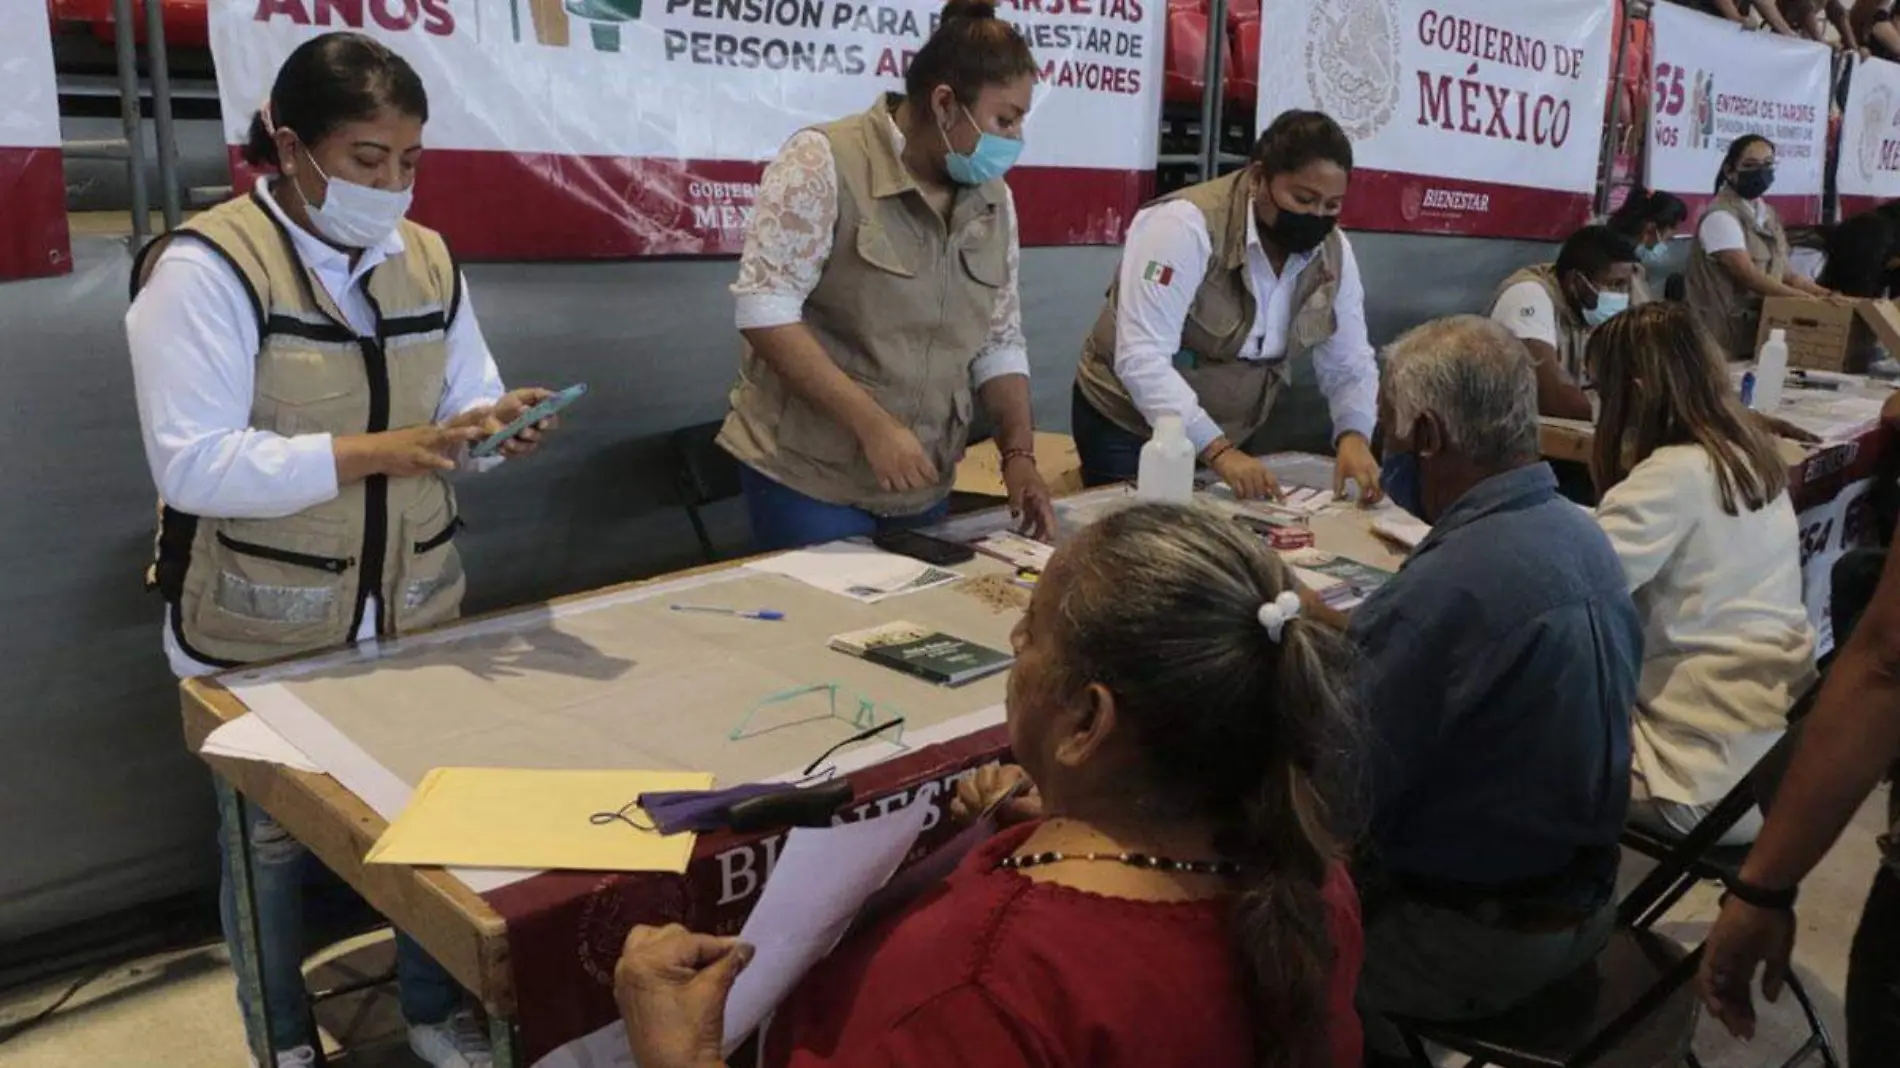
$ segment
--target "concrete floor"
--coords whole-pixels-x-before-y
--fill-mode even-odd
[[[14,1040],[0,1055],[5,1068],[239,1068],[248,1063],[232,998],[233,978],[221,945],[143,959],[92,984],[43,1025]],[[1846,1064],[1842,1001],[1853,929],[1877,860],[1874,837],[1885,830],[1885,792],[1870,801],[1841,843],[1803,887],[1796,962]],[[418,1063],[409,1053],[391,988],[324,1002],[317,1012],[333,1064],[350,1068],[411,1068]],[[1756,1040],[1744,1046],[1706,1018],[1700,1024],[1695,1047],[1707,1068],[1777,1068],[1805,1037],[1805,1025],[1790,997],[1765,1008]],[[386,936],[371,935],[334,947],[310,963],[310,986],[320,989],[387,972],[394,953]],[[1682,943],[1699,943],[1714,913],[1717,891],[1704,886],[1685,899],[1661,930]],[[37,1012],[67,986],[70,978],[0,996],[0,1029]],[[1626,884],[1642,874],[1635,862],[1626,864]]]

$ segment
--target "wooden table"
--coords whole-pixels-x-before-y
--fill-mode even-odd
[[[491,904],[454,876],[440,870],[363,864],[363,857],[386,828],[386,820],[333,778],[257,761],[203,755],[214,772],[226,829],[226,870],[238,892],[238,932],[250,951],[239,955],[239,982],[260,994],[250,997],[250,1033],[267,1036],[254,914],[251,873],[254,862],[244,809],[254,805],[276,821],[384,916],[419,943],[484,1006],[490,1018],[496,1068],[515,1068],[523,1064],[515,1024],[520,1006],[506,920]],[[250,712],[216,677],[182,683],[183,719],[188,746],[198,753],[213,730]],[[1314,520],[1321,547],[1380,567],[1396,568],[1400,556],[1369,532],[1369,522],[1357,512],[1347,512]],[[559,599],[558,604],[736,566],[736,561]],[[272,1063],[268,1051],[257,1051],[261,1063]]]

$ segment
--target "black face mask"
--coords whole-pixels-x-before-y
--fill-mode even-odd
[[[1760,198],[1772,187],[1775,177],[1775,168],[1770,166],[1753,170],[1743,170],[1737,172],[1732,184],[1737,194],[1746,200],[1754,200]]]
[[[1318,247],[1336,228],[1337,216],[1291,211],[1276,204],[1277,218],[1272,225],[1260,224],[1262,234],[1288,253],[1297,255],[1307,253]]]

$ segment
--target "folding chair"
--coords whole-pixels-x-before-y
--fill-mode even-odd
[[[723,422],[716,421],[683,428],[672,433],[669,438],[675,464],[675,484],[704,556],[708,562],[715,562],[719,556],[706,527],[701,510],[708,505],[740,496],[742,492],[738,462],[715,443]]]
[[[1689,834],[1678,840],[1635,827],[1625,828],[1622,845],[1657,861],[1657,867],[1619,903],[1619,922],[1644,931],[1656,924],[1700,881],[1724,883],[1740,874],[1749,846],[1721,846],[1714,844],[1754,806],[1771,796],[1798,738],[1797,726],[1819,695],[1825,671],[1789,711],[1789,729],[1776,744]],[[1811,1029],[1808,1038],[1780,1067],[1791,1068],[1818,1052],[1826,1068],[1839,1068],[1840,1062],[1825,1027],[1799,975],[1790,970],[1787,982]]]

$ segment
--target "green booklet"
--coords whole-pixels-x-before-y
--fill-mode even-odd
[[[829,643],[832,648],[940,685],[955,687],[1005,671],[1014,663],[1012,655],[944,633],[930,630],[911,623],[898,622],[866,630],[837,635]]]

